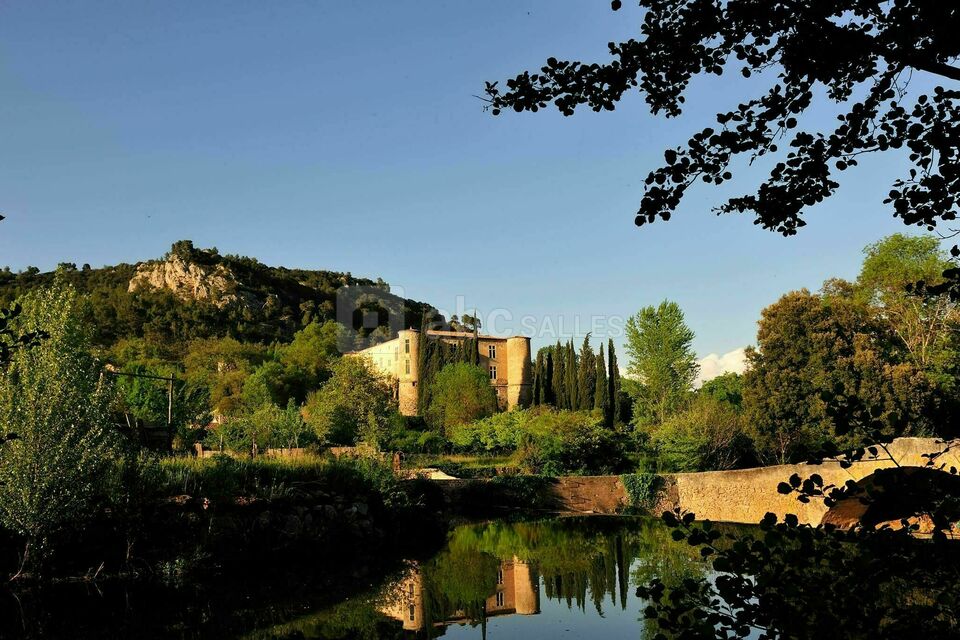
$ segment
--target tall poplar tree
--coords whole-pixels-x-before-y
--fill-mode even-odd
[[[679,409],[690,393],[699,370],[692,344],[694,333],[686,324],[682,310],[675,302],[664,300],[658,307],[649,306],[642,309],[626,322],[627,351],[630,358],[628,371],[638,382],[634,409],[639,412],[636,417],[645,422],[659,424],[673,413]]]

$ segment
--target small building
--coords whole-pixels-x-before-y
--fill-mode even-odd
[[[528,406],[531,402],[532,384],[530,338],[522,336],[500,337],[456,331],[428,330],[427,337],[454,344],[470,339],[476,339],[479,353],[479,365],[488,372],[491,384],[495,389],[500,407],[506,409]],[[377,370],[397,382],[397,398],[401,414],[409,416],[421,415],[418,403],[418,386],[420,379],[418,368],[420,331],[412,329],[398,331],[397,338],[354,353],[369,359]]]

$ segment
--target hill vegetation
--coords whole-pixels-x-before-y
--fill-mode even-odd
[[[62,262],[55,272],[42,272],[34,266],[15,273],[7,267],[0,271],[0,308],[6,308],[19,296],[52,284],[56,275],[90,298],[95,346],[109,350],[126,340],[143,340],[146,349],[167,359],[181,360],[193,339],[232,338],[241,342],[260,343],[289,342],[296,332],[312,324],[336,320],[336,295],[341,287],[363,287],[381,291],[384,299],[393,301],[402,308],[407,326],[419,326],[427,304],[389,295],[389,284],[380,279],[358,278],[349,273],[267,266],[250,257],[220,254],[216,248],[202,249],[194,247],[190,240],[173,243],[169,252],[158,260],[93,268]]]

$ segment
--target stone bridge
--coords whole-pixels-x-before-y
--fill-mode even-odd
[[[770,511],[782,519],[787,514],[797,515],[801,523],[820,524],[828,510],[819,499],[803,504],[793,495],[778,494],[777,485],[796,473],[802,480],[817,472],[822,477],[825,485],[843,486],[848,480],[866,481],[878,470],[894,467],[925,467],[928,460],[924,455],[942,451],[945,445],[930,438],[900,438],[889,444],[874,457],[869,454],[845,469],[835,460],[818,465],[804,464],[774,466],[739,470],[670,474],[666,474],[655,512],[679,508],[695,513],[698,519],[726,522],[756,524]],[[586,513],[613,513],[628,505],[629,498],[618,476],[560,477],[551,489],[557,502],[564,511]],[[960,469],[960,457],[955,449],[938,458],[937,463]]]

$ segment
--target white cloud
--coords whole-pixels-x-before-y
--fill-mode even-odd
[[[745,348],[738,348],[721,356],[714,353],[708,355],[699,361],[700,369],[698,377],[695,383],[696,388],[700,386],[705,382],[728,372],[743,373],[747,367],[747,363],[745,353]]]

